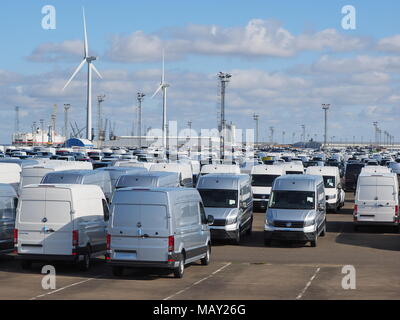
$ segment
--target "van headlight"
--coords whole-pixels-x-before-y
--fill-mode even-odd
[[[266,224],[272,227],[273,225],[274,227],[274,222],[273,215],[268,212],[266,216]]]
[[[304,223],[304,227],[307,227],[315,225],[315,219],[311,219],[313,220],[306,220]]]
[[[228,225],[235,224],[237,221],[238,217],[237,215],[235,216],[228,216],[226,220],[226,225]]]

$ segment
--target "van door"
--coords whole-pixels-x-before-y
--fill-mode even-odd
[[[375,216],[375,220],[381,222],[394,222],[395,208],[397,204],[396,198],[397,196],[397,190],[395,190],[394,183],[392,184],[379,185],[379,178],[378,180],[378,184],[376,188],[377,192],[377,196],[376,205],[377,208]],[[389,178],[383,178],[386,180],[392,180]]]
[[[71,204],[67,201],[46,201],[46,218],[47,220],[44,227],[44,254],[49,255],[72,255],[72,242],[73,222],[71,212]]]
[[[112,254],[111,259],[118,260],[138,260],[139,240],[139,236],[137,224],[140,220],[140,205],[122,204],[115,204],[113,207],[113,211],[111,217],[111,242]]]
[[[166,261],[168,258],[168,247],[169,225],[167,210],[167,207],[162,205],[140,205],[140,219],[137,224],[139,233],[141,237],[139,239],[139,259],[143,261]]]
[[[22,200],[20,206],[17,223],[18,235],[18,254],[44,254],[44,237],[45,215],[45,200]]]

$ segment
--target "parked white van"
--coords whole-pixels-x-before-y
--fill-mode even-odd
[[[218,174],[223,173],[236,174],[240,174],[240,168],[238,165],[220,164],[210,164],[208,165],[203,165],[200,172],[200,175],[213,174],[211,173]]]
[[[130,187],[179,187],[180,185],[179,174],[175,172],[160,172],[155,171],[151,172],[143,172],[134,174],[122,175],[118,180],[115,187],[117,189],[125,188]]]
[[[107,253],[106,260],[113,268],[113,275],[122,276],[124,267],[145,268],[160,268],[171,269],[174,273],[175,277],[179,278],[183,276],[185,265],[198,260],[204,265],[209,264],[211,249],[210,233],[208,224],[214,222],[212,217],[206,217],[200,196],[196,189],[182,188],[126,188],[116,190],[112,199],[111,216],[109,223],[107,239]]]
[[[251,189],[250,176],[246,174],[208,174],[199,178],[197,188],[202,198],[207,215],[211,215],[215,218],[214,223],[210,226],[212,239],[227,239],[232,240],[235,244],[239,244],[243,233],[250,235],[252,231],[253,213],[253,201]]]
[[[274,165],[258,165],[253,167],[251,174],[252,179],[251,181],[253,197],[254,202],[253,203],[254,210],[266,210],[267,208],[272,186],[275,179],[285,174],[285,170],[282,166]]]
[[[90,258],[105,253],[106,245],[106,222],[109,216],[107,201],[99,186],[91,185],[60,185],[30,185],[23,188],[18,204],[14,240],[17,252],[17,259],[21,260],[22,268],[30,268],[32,262],[49,261],[66,261],[77,263],[82,271],[90,268]]]
[[[341,184],[339,168],[326,166],[322,167],[318,166],[311,166],[306,169],[306,174],[313,175],[318,175],[323,176],[326,199],[327,210],[332,210],[336,212],[341,209],[344,205],[345,201],[345,193],[343,189]]]
[[[354,213],[354,228],[357,232],[360,226],[370,225],[379,226],[393,226],[397,232],[399,228],[399,208],[398,181],[395,173],[361,173],[358,178],[355,200]]]
[[[154,163],[151,167],[150,172],[154,171],[171,172],[175,172],[179,174],[180,176],[181,186],[186,187],[193,187],[193,175],[191,165],[186,163],[187,164],[179,163]]]
[[[104,168],[100,168],[96,169],[96,170],[108,172],[110,176],[112,187],[114,191],[117,182],[120,176],[128,174],[133,174],[141,172],[148,172],[146,168],[142,167],[102,167]]]

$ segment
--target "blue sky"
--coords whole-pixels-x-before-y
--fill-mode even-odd
[[[96,80],[94,96],[103,92],[116,99],[108,101],[105,111],[117,124],[121,135],[129,133],[134,119],[134,90],[143,88],[156,89],[160,77],[155,75],[160,66],[158,51],[150,50],[141,55],[150,57],[143,62],[140,55],[133,57],[139,45],[145,47],[155,39],[167,48],[167,76],[171,82],[169,118],[184,122],[198,117],[195,129],[216,123],[217,83],[211,76],[219,71],[227,71],[235,73],[227,100],[227,117],[240,127],[254,127],[250,114],[256,112],[261,114],[263,139],[267,140],[267,128],[272,125],[279,131],[292,132],[304,122],[312,134],[322,135],[321,123],[316,123],[321,116],[317,94],[322,91],[323,103],[336,102],[336,114],[332,115],[337,123],[332,129],[337,138],[348,139],[354,135],[368,139],[373,133],[371,119],[378,116],[382,127],[395,134],[398,102],[397,61],[389,60],[400,52],[397,48],[386,50],[374,48],[380,40],[400,34],[400,1],[294,1],[284,0],[224,1],[77,1],[55,0],[15,1],[3,0],[0,13],[0,35],[3,45],[0,51],[0,71],[6,72],[0,93],[7,96],[0,104],[3,115],[10,120],[0,135],[0,142],[7,143],[13,128],[13,106],[19,104],[26,112],[22,114],[22,127],[28,130],[33,119],[48,118],[53,103],[61,104],[68,101],[76,105],[84,105],[84,89],[80,92],[57,93],[55,88],[46,90],[45,78],[52,79],[52,83],[66,81],[81,59],[77,53],[80,49],[73,47],[72,52],[56,45],[73,40],[83,40],[81,6],[85,6],[90,49],[100,57],[95,66],[108,77],[102,83]],[[269,30],[272,20],[287,32],[287,42],[296,37],[296,47],[277,44],[278,53],[269,53],[269,35],[262,38],[259,51],[251,52],[251,40],[248,54],[240,45],[240,35],[246,35],[246,28],[256,19],[263,21],[256,26]],[[353,72],[354,79],[349,84],[346,70],[335,70],[330,66],[340,60],[350,61],[359,56],[372,57],[377,69],[365,68],[365,63]],[[351,4],[357,9],[357,30],[346,31],[341,28],[341,7]],[[57,13],[57,30],[43,30],[41,8],[45,5],[54,5]],[[259,70],[258,77],[278,83],[267,90],[262,82],[255,82],[260,86],[253,96],[245,83],[246,75]],[[145,125],[156,127],[160,121],[159,114],[160,100],[147,100],[148,113]],[[335,35],[342,43],[339,50],[334,41],[316,49],[312,42],[324,41],[323,36],[313,36],[325,30],[335,30]],[[209,41],[203,28],[216,26],[223,36],[225,48],[219,52],[218,42]],[[40,49],[40,58],[32,62],[32,53],[43,45],[52,43],[56,58],[54,62]],[[345,95],[355,90],[371,92],[369,100],[356,102],[357,96],[337,98],[337,91]],[[342,37],[365,40],[370,44],[356,45],[346,50]],[[127,72],[123,80],[133,84],[122,89],[116,78],[118,71]],[[359,115],[370,113],[371,118],[362,123],[352,124]],[[364,82],[366,72],[374,74],[374,81],[379,78],[381,82]],[[206,115],[196,116],[200,105],[208,106]],[[80,106],[72,114],[83,124]],[[122,57],[113,51],[117,46],[129,53]],[[297,91],[303,96],[296,103],[296,97],[287,97]],[[139,41],[132,35],[140,31],[144,37]],[[190,25],[201,26],[201,31],[190,31]],[[308,109],[292,118],[291,113],[298,113],[307,104]],[[373,95],[370,85],[381,88]],[[302,35],[312,35],[309,41],[302,40]],[[43,84],[40,91],[32,88],[39,83]],[[280,38],[272,35],[271,46]],[[77,82],[84,84],[84,71]],[[128,122],[125,116],[131,108],[131,118]],[[381,60],[388,61],[384,66],[379,65]],[[200,33],[201,40],[192,39]],[[185,45],[175,50],[183,40]],[[18,81],[8,74],[18,75]],[[60,112],[59,117],[61,126],[63,116]],[[293,85],[285,85],[285,80]]]

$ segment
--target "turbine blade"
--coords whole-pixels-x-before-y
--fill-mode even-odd
[[[86,59],[84,59],[77,68],[72,75],[65,85],[62,90],[64,91],[65,89],[70,83],[83,66],[86,61]]]
[[[162,88],[162,83],[154,93],[151,98],[152,100]]]
[[[88,45],[87,32],[86,25],[85,12],[84,7],[82,7],[83,15],[84,34],[84,53],[85,57],[88,57]]]
[[[95,64],[91,63],[91,67],[99,77],[100,79],[104,79],[103,78],[102,76],[94,65]]]

